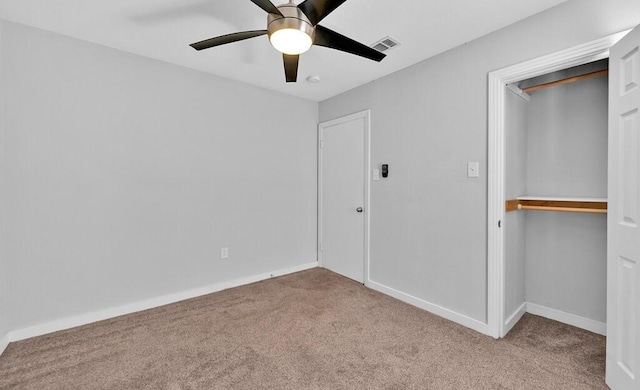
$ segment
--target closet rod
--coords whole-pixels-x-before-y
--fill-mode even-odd
[[[539,199],[513,199],[505,201],[505,212],[511,212],[521,210],[538,210],[551,211],[570,212],[593,213],[603,214],[607,213],[607,204],[606,200],[568,198],[564,199],[554,198],[541,198]]]
[[[528,93],[534,92],[538,90],[542,89],[574,82],[595,77],[606,75],[609,73],[608,69],[598,71],[589,73],[579,76],[572,77],[556,81],[534,86],[529,87],[522,89],[523,92]]]
[[[607,214],[607,209],[583,208],[560,207],[540,206],[531,206],[519,204],[517,209],[528,210],[555,211],[562,212],[570,212],[593,213]]]

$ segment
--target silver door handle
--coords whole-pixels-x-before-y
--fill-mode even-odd
[[[361,207],[359,207],[355,210],[359,213],[362,213],[363,212],[363,208]]]

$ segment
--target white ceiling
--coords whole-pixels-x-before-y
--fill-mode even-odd
[[[562,0],[398,0],[394,1],[372,0],[348,0],[319,24],[368,45],[388,35],[400,41],[402,45],[388,52],[388,56],[380,63],[322,47],[315,47],[301,56],[297,83],[285,83],[281,54],[274,50],[264,36],[198,52],[187,45],[204,39],[237,31],[266,29],[266,13],[249,0],[116,0],[102,1],[80,0],[1,0],[0,5],[0,18],[32,26],[149,57],[303,98],[320,101],[404,68],[566,1]],[[322,81],[315,85],[304,80],[308,75],[319,75]],[[287,1],[273,0],[276,5]]]

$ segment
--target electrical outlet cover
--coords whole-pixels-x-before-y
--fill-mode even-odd
[[[470,178],[478,178],[479,176],[479,163],[477,162],[469,162],[467,168],[467,176]]]

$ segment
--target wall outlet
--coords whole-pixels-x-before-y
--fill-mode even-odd
[[[467,176],[470,178],[478,178],[479,176],[479,163],[477,162],[469,162],[467,166]]]
[[[223,259],[228,259],[229,255],[229,248],[227,247],[222,247],[220,251],[220,258]]]

